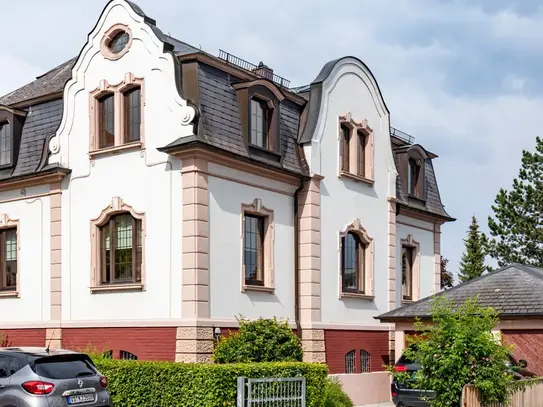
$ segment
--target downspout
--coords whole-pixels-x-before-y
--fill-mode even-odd
[[[299,222],[298,199],[298,195],[304,186],[304,181],[302,178],[300,181],[300,185],[294,193],[294,200],[293,198],[294,206],[294,289],[295,301],[294,305],[295,309],[295,320],[297,335],[301,340],[302,332],[300,318],[300,310],[299,287]]]

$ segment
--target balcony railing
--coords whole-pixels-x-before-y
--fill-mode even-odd
[[[402,131],[391,126],[390,125],[390,129],[391,135],[396,137],[410,144],[414,144],[415,138],[412,136]]]

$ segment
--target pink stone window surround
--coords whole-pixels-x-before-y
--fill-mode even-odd
[[[106,59],[114,61],[118,60],[126,54],[132,46],[133,40],[132,32],[128,26],[123,24],[115,24],[106,31],[101,41],[100,48],[102,54]]]
[[[125,290],[143,290],[145,282],[145,214],[136,211],[130,206],[124,203],[120,198],[116,197],[108,207],[103,210],[99,216],[91,221],[91,292]]]
[[[339,288],[339,298],[349,298],[370,299],[374,299],[374,240],[362,226],[359,219],[355,219],[352,223],[348,224],[339,234],[338,264]],[[355,264],[356,270],[350,270],[348,268],[350,263]],[[352,256],[351,262],[347,262]],[[346,285],[346,281],[352,283]],[[353,280],[352,274],[356,281],[350,281]]]
[[[0,297],[18,297],[20,288],[19,268],[19,225],[20,221],[11,219],[5,214],[0,214],[0,268]]]
[[[373,131],[369,126],[367,120],[355,121],[352,116],[348,111],[345,115],[339,117],[338,128],[339,134],[338,138],[339,146],[339,156],[338,160],[339,166],[339,176],[370,184],[374,184],[374,138]]]
[[[89,97],[90,115],[90,129],[89,154],[91,158],[100,154],[117,153],[123,150],[144,149],[144,116],[145,98],[144,79],[135,77],[130,73],[126,73],[123,81],[115,85],[109,84],[106,80],[102,80],[97,88],[91,92]]]
[[[274,211],[262,205],[261,199],[257,198],[250,204],[245,203],[241,205],[241,262],[242,266],[241,275],[242,286],[241,291],[259,291],[273,293],[275,288],[274,279]]]
[[[399,276],[402,282],[402,303],[408,303],[412,301],[416,301],[420,299],[420,244],[414,240],[412,235],[410,233],[406,238],[401,240],[401,267]]]

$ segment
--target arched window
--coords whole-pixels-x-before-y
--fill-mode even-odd
[[[138,360],[138,357],[134,354],[130,352],[122,350],[120,352],[120,359],[129,360]]]
[[[360,357],[361,373],[367,373],[371,372],[371,362],[370,353],[365,350],[361,349],[363,350],[360,350]]]
[[[129,213],[123,212],[110,217],[109,221],[99,228],[100,234],[100,251],[102,284],[112,284],[135,283],[141,282],[142,248],[142,224],[141,219],[136,219]]]
[[[350,373],[356,373],[356,369],[355,358],[356,353],[354,349],[345,355],[345,373],[349,374]]]
[[[342,284],[344,292],[365,292],[365,269],[367,244],[363,243],[358,234],[354,232],[348,232],[342,239]]]

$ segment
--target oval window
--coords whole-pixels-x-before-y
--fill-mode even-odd
[[[121,31],[114,36],[110,42],[108,46],[109,50],[114,54],[117,54],[121,52],[127,45],[129,41],[129,35],[127,32]]]

